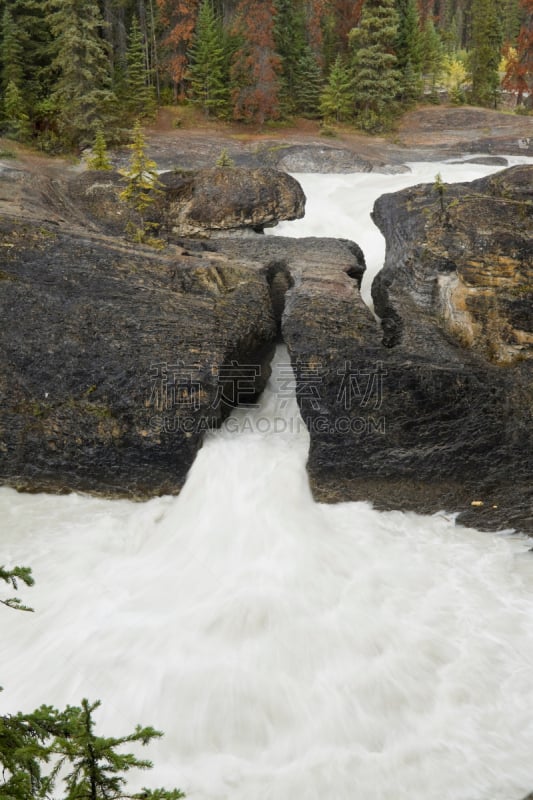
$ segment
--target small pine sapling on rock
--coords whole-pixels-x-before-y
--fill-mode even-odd
[[[108,158],[106,141],[101,125],[96,131],[92,154],[91,158],[87,162],[88,169],[95,170],[104,171],[112,169],[112,165]]]
[[[149,244],[153,246],[162,247],[162,242],[151,235],[157,224],[146,220],[146,213],[153,205],[158,195],[161,191],[156,162],[148,158],[146,151],[146,145],[140,122],[137,119],[133,131],[133,142],[130,146],[132,153],[129,167],[125,174],[127,186],[120,194],[120,198],[130,205],[137,215],[140,224],[128,223],[127,232],[134,242]]]

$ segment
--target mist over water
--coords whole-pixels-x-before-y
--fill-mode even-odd
[[[37,581],[35,588],[18,592],[37,612],[25,614],[1,610],[0,713],[29,710],[44,702],[59,705],[100,698],[99,729],[108,735],[129,732],[137,722],[165,730],[165,737],[142,754],[154,760],[155,769],[132,779],[132,785],[179,786],[193,800],[518,800],[533,788],[533,556],[525,539],[460,529],[446,513],[428,517],[397,512],[377,513],[367,503],[314,504],[304,471],[309,439],[293,397],[285,393],[288,354],[280,347],[275,371],[258,409],[236,411],[219,432],[208,435],[179,498],[162,497],[140,504],[80,496],[22,495],[0,488],[1,564],[31,564]],[[379,259],[380,236],[369,230],[368,212],[376,195],[441,175],[450,181],[446,165],[428,164],[407,175],[299,176],[308,197],[308,220],[291,224],[290,235],[340,235],[355,239],[366,250],[361,231],[368,229],[369,261]],[[491,171],[470,165],[457,176],[464,180]],[[278,231],[289,235],[289,223]]]

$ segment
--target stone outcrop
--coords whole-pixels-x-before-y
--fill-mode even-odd
[[[394,196],[384,196],[376,203],[374,218],[388,241],[387,262],[372,287],[377,312],[383,318],[386,344],[393,345],[414,337],[422,344],[433,331],[443,332],[464,349],[475,351],[494,364],[510,364],[533,358],[533,259],[531,243],[533,236],[533,169],[527,166],[519,166],[468,184],[414,187]],[[410,307],[414,315],[411,319],[405,311]]]
[[[305,196],[298,182],[288,174],[269,168],[246,169],[233,167],[219,167],[191,172],[169,172],[162,175],[163,192],[161,196],[163,218],[166,231],[170,236],[207,236],[216,232],[236,232],[247,228],[261,233],[265,227],[273,227],[281,220],[291,220],[303,217],[305,210]]]
[[[315,498],[325,501],[372,500],[381,508],[411,509],[424,512],[461,511],[460,521],[486,528],[512,527],[533,532],[533,488],[531,483],[533,446],[532,291],[532,205],[533,167],[518,167],[471,184],[455,186],[421,186],[379,198],[373,216],[387,239],[387,260],[373,287],[375,309],[382,319],[383,337],[376,338],[370,313],[360,309],[357,324],[339,292],[323,285],[312,318],[299,298],[289,296],[283,330],[293,358],[307,373],[314,367],[321,401],[313,403],[302,382],[299,388],[301,411],[312,435],[308,469]],[[315,336],[318,312],[321,320],[319,336]]]
[[[210,236],[247,231],[262,232],[264,228],[275,226],[280,220],[290,220],[303,217],[305,209],[305,195],[296,180],[287,174],[270,168],[251,169],[230,167],[168,172],[161,174],[156,200],[149,212],[149,220],[162,229],[166,238],[195,237],[206,238]],[[125,186],[124,177],[116,172],[98,172],[88,171],[70,180],[67,193],[73,203],[84,211],[91,223],[110,234],[121,235],[129,222],[136,222],[130,208],[119,197]]]
[[[255,235],[179,238],[181,221],[164,251],[128,243],[121,235],[125,220],[113,198],[121,185],[118,176],[88,173],[69,182],[27,180],[23,172],[8,176],[11,201],[0,194],[0,313],[2,317],[0,356],[0,481],[20,488],[56,491],[79,490],[138,498],[179,491],[206,431],[217,427],[236,402],[252,400],[264,387],[275,340],[285,338],[296,374],[298,402],[311,437],[308,471],[315,498],[322,501],[371,500],[380,508],[460,512],[459,520],[483,528],[514,528],[533,533],[531,476],[533,447],[532,298],[532,168],[519,167],[470,184],[419,186],[380,198],[373,213],[388,242],[386,264],[372,288],[378,319],[362,301],[358,291],[364,270],[364,257],[355,243],[328,239],[288,239]],[[259,187],[251,187],[248,211],[220,210],[222,220],[262,226],[271,212],[267,192],[262,222],[252,209],[261,207]],[[169,196],[193,209],[194,190],[177,173],[167,180]],[[299,193],[287,184],[293,210]]]
[[[225,390],[220,376],[234,364],[262,366],[262,370],[245,373],[246,385],[239,385],[248,400],[263,389],[277,331],[266,276],[237,261],[206,253],[191,254],[171,246],[164,253],[78,232],[67,232],[42,223],[19,223],[3,218],[0,224],[1,255],[0,284],[1,345],[0,350],[0,481],[18,488],[55,491],[77,490],[138,498],[179,491],[207,429],[215,428],[241,397]]]

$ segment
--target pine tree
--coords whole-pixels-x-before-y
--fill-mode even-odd
[[[280,59],[280,86],[279,95],[280,109],[284,115],[313,113],[317,110],[322,81],[321,70],[317,60],[307,40],[305,9],[301,1],[296,3],[292,0],[275,0],[275,16],[273,34],[275,49]]]
[[[156,163],[148,158],[146,151],[146,144],[140,122],[137,119],[133,131],[133,141],[130,147],[132,154],[130,164],[126,174],[127,186],[120,194],[120,198],[129,204],[136,213],[139,220],[139,225],[130,224],[128,231],[134,241],[151,243],[150,230],[153,226],[146,219],[146,213],[154,204],[159,188],[159,183]]]
[[[51,754],[50,742],[55,735],[59,733],[62,727],[62,715],[56,709],[46,706],[42,707],[28,714],[0,715],[0,797],[10,800],[26,800],[49,797],[54,785],[54,775],[43,769],[50,760]]]
[[[297,110],[304,116],[316,116],[319,112],[320,100],[320,96],[324,86],[324,81],[321,68],[317,60],[310,47],[306,46],[305,50],[300,57],[297,65],[298,95],[298,106]]]
[[[472,99],[474,103],[488,107],[496,107],[500,80],[498,71],[502,41],[501,22],[497,0],[473,0],[472,7],[472,47],[469,64],[472,83]]]
[[[363,9],[359,27],[353,30],[350,36],[354,52],[353,64],[354,68],[356,119],[357,123],[364,131],[375,132],[388,128],[391,123],[400,86],[397,60],[394,50],[398,35],[398,15],[395,8],[394,0],[367,0]]]
[[[1,62],[1,84],[4,90],[5,90],[9,83],[14,83],[18,88],[23,84],[24,74],[24,51],[22,39],[22,34],[13,17],[9,7],[5,6],[2,21],[0,54]]]
[[[20,582],[29,587],[34,586],[34,577],[33,579],[31,568],[27,567],[16,566],[12,569],[8,569],[4,566],[0,566],[0,580],[12,587],[16,592]],[[34,610],[23,604],[19,598],[15,597],[14,598],[0,599],[0,603],[8,607],[18,610],[29,611]]]
[[[443,45],[432,19],[428,18],[425,22],[422,31],[421,42],[422,68],[425,80],[426,89],[429,93],[431,99],[436,100],[436,86],[442,70],[444,54]]]
[[[235,51],[231,70],[234,118],[262,125],[268,119],[277,119],[280,114],[279,98],[280,84],[279,77],[281,66],[280,59],[275,50],[273,31],[275,16],[275,8],[272,0],[239,0],[233,32],[239,43]]]
[[[401,98],[408,103],[417,100],[422,90],[422,47],[419,24],[419,19],[416,0],[395,0],[399,18],[398,35],[395,47],[400,78]]]
[[[63,712],[45,704],[33,712],[14,715],[0,715],[0,799],[5,800],[33,800],[56,797],[59,783],[65,787],[64,800],[180,800],[186,796],[180,790],[144,789],[140,793],[130,794],[125,791],[126,773],[133,768],[147,769],[152,767],[151,761],[138,759],[133,754],[115,751],[125,744],[140,742],[143,746],[162,736],[161,732],[149,727],[137,726],[132,734],[120,737],[102,737],[95,734],[93,713],[100,705],[99,701],[92,703],[84,699],[79,707],[68,706]],[[32,587],[34,580],[30,568],[17,566],[12,569],[0,565],[0,580],[17,590],[20,582]],[[8,598],[0,602],[10,608],[26,611],[33,611],[16,598]]]
[[[322,93],[320,99],[320,110],[323,117],[327,120],[345,121],[354,115],[354,94],[353,77],[350,70],[344,63],[340,53],[336,59],[331,70],[327,84]]]
[[[116,752],[122,745],[137,742],[146,745],[155,738],[159,738],[163,734],[150,727],[142,728],[138,725],[134,733],[121,737],[102,737],[95,734],[93,714],[101,702],[90,703],[84,698],[80,707],[68,707],[65,714],[67,720],[66,735],[57,737],[53,748],[60,758],[56,768],[60,770],[65,764],[71,771],[65,776],[66,800],[93,800],[121,798],[126,797],[123,788],[126,781],[125,775],[131,768],[148,769],[152,767],[151,761],[139,759],[130,753]],[[174,797],[184,797],[180,791]]]
[[[90,143],[93,139],[99,124],[104,124],[108,131],[113,126],[117,100],[111,89],[110,63],[108,46],[102,36],[103,20],[97,3],[92,0],[50,0],[50,25],[55,38],[55,55],[53,66],[58,76],[51,96],[58,109],[58,128],[62,143],[67,147],[74,147]]]
[[[103,130],[100,126],[96,132],[93,148],[92,157],[88,160],[87,165],[88,169],[102,171],[112,170],[112,165],[107,154],[107,148]]]
[[[28,139],[30,134],[30,122],[21,93],[14,82],[10,81],[6,88],[4,98],[4,115],[8,135],[17,140],[24,141]]]
[[[12,79],[21,93],[27,109],[34,118],[34,107],[38,101],[47,95],[50,89],[51,73],[51,55],[50,51],[51,35],[48,25],[46,3],[39,0],[4,0],[0,4],[0,10],[3,30],[1,40],[0,59],[2,70],[2,85],[4,89]]]
[[[140,793],[131,794],[125,790],[126,774],[132,769],[151,769],[151,761],[136,758],[132,753],[115,752],[126,744],[139,742],[144,746],[163,734],[153,728],[137,726],[133,733],[122,737],[101,737],[96,734],[93,713],[100,706],[99,702],[90,703],[84,699],[79,707],[68,706],[63,712],[46,705],[31,713],[0,716],[0,797],[4,800],[33,800],[39,798],[57,797],[60,783],[64,800],[179,800],[185,796],[180,790],[144,789]]]
[[[200,6],[194,41],[189,52],[189,56],[191,65],[189,69],[190,93],[193,102],[200,106],[206,115],[225,116],[229,109],[229,67],[222,25],[215,12],[212,0],[204,0]]]
[[[148,71],[146,67],[146,55],[145,44],[136,14],[132,20],[129,36],[128,47],[126,58],[126,67],[125,90],[126,94],[125,103],[126,108],[133,117],[148,117],[153,115],[155,110],[155,101],[153,88],[150,84]]]

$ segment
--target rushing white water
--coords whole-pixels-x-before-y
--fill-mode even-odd
[[[37,586],[20,594],[37,609],[34,615],[0,610],[2,637],[0,669],[2,711],[28,710],[41,703],[78,703],[83,696],[104,701],[98,720],[104,733],[125,733],[138,722],[162,728],[167,735],[149,749],[156,768],[135,784],[181,786],[191,800],[401,800],[518,800],[533,787],[533,559],[525,540],[462,529],[444,514],[428,517],[397,512],[379,513],[363,502],[323,506],[312,502],[304,469],[308,439],[293,398],[287,399],[275,374],[257,410],[236,412],[220,432],[208,436],[179,498],[161,498],[142,504],[74,496],[26,496],[0,489],[1,563],[33,565]],[[358,239],[357,226],[377,193],[421,180],[416,166],[411,176],[301,176],[310,201],[308,227],[297,234],[324,233]],[[424,165],[423,180],[439,171],[448,180],[445,165]],[[351,234],[339,224],[352,213],[355,219]],[[281,347],[277,362],[287,365],[287,355]],[[322,209],[320,228],[314,209]],[[459,177],[471,177],[471,165]]]
[[[362,287],[362,297],[371,306],[370,289],[372,280],[383,264],[385,253],[385,241],[376,227],[369,222],[369,213],[376,199],[383,194],[396,191],[418,183],[433,183],[438,172],[444,182],[472,181],[503,168],[499,167],[468,163],[442,162],[417,162],[408,164],[411,171],[394,175],[367,173],[330,175],[316,174],[303,174],[295,175],[303,187],[307,197],[305,218],[297,221],[282,223],[273,230],[276,235],[301,236],[332,236],[351,239],[357,242],[364,252],[367,268]],[[509,166],[525,163],[533,164],[532,157],[507,156]]]

